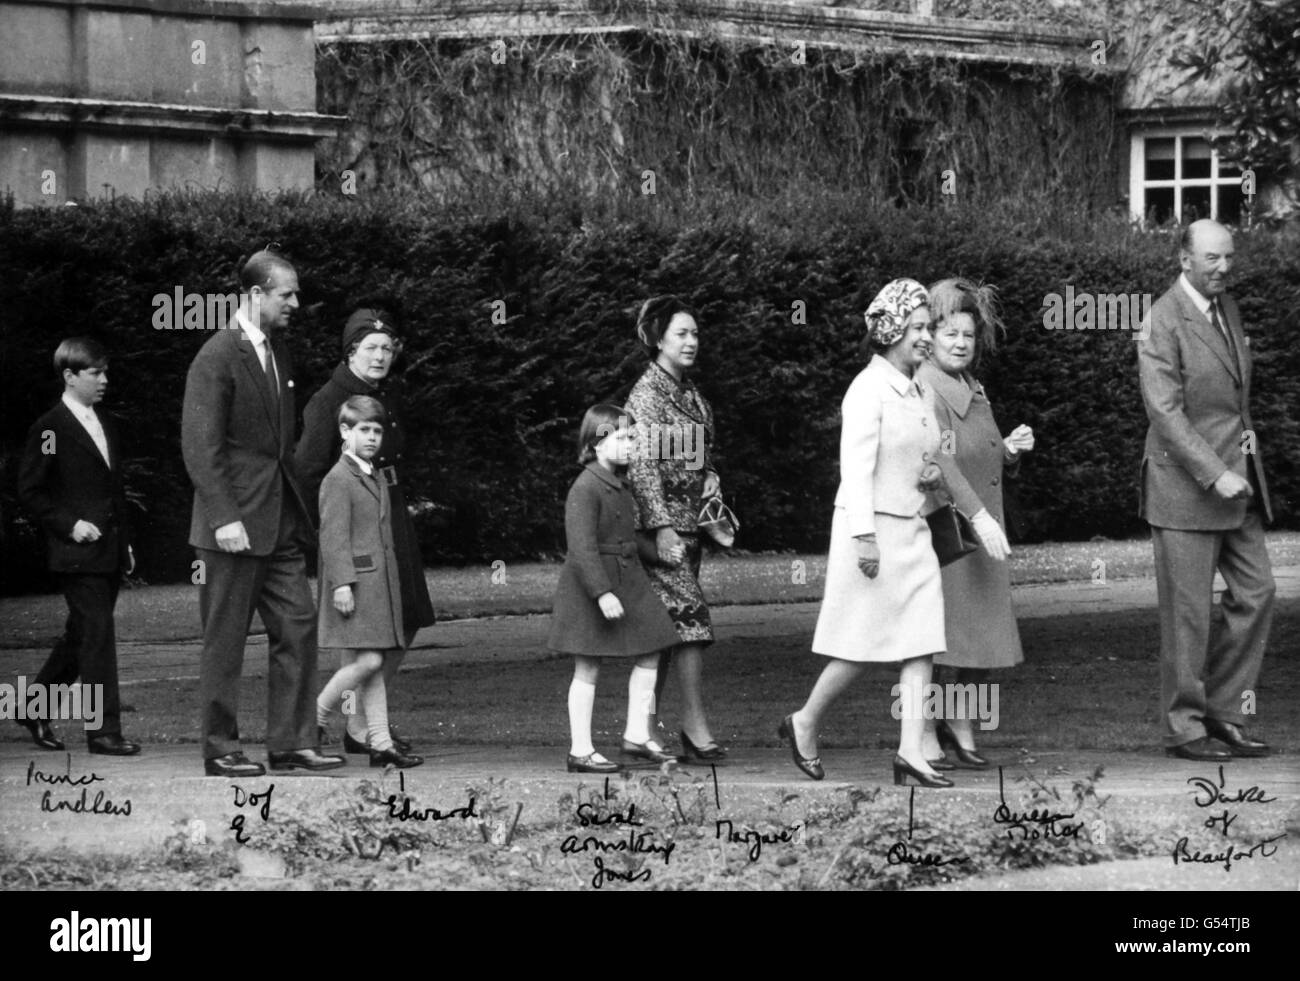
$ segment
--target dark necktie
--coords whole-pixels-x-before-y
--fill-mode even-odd
[[[1217,299],[1211,301],[1210,308],[1210,317],[1212,325],[1218,330],[1225,340],[1226,344],[1234,365],[1239,367],[1238,355],[1235,342],[1230,331],[1219,314],[1219,305]]]
[[[269,338],[264,341],[266,355],[264,369],[264,373],[269,394],[271,400],[272,414],[277,427],[279,426],[280,407],[279,402],[279,385]]]

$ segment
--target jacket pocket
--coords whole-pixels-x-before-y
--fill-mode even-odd
[[[353,562],[354,570],[358,572],[375,572],[377,567],[373,554],[362,554],[358,555],[354,554],[352,558]]]

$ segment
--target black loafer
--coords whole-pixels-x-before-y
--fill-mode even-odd
[[[1207,718],[1203,722],[1208,735],[1226,745],[1231,755],[1235,757],[1263,757],[1269,755],[1270,749],[1266,743],[1246,737],[1238,725]]]
[[[955,764],[949,761],[944,753],[941,752],[940,757],[933,759],[927,759],[927,763],[934,771],[951,771],[956,769]]]
[[[567,758],[567,771],[582,773],[611,773],[616,772],[621,768],[615,763],[607,760],[603,761],[594,761],[595,752],[582,757],[577,757],[570,754]]]
[[[778,737],[790,740],[793,760],[795,766],[812,779],[819,781],[823,779],[825,775],[821,762],[820,757],[806,758],[800,754],[794,732],[792,720],[792,715],[787,715],[777,728]]]
[[[237,751],[220,757],[204,759],[205,775],[231,778],[263,776],[266,771],[262,764],[253,762],[246,757],[244,753]]]
[[[88,739],[88,751],[92,754],[124,756],[136,755],[140,752],[141,746],[125,739],[119,734],[93,736]]]
[[[29,732],[35,745],[44,749],[56,751],[61,751],[65,749],[65,745],[46,721],[39,719],[31,719],[27,720],[20,720],[18,724]]]
[[[424,762],[424,758],[417,755],[409,755],[397,749],[395,743],[393,749],[378,751],[373,749],[369,751],[370,767],[383,767],[391,765],[400,769],[418,766]]]
[[[412,743],[399,734],[397,728],[390,724],[389,727],[389,735],[395,749],[402,753],[409,754],[412,748]]]
[[[325,771],[343,766],[346,761],[344,757],[323,755],[315,747],[291,751],[267,753],[271,771],[279,771],[301,769],[312,771]]]
[[[703,747],[697,747],[684,732],[680,733],[683,751],[678,761],[685,763],[697,762],[708,763],[717,763],[724,759],[727,755],[725,750],[714,741]]]
[[[946,720],[939,720],[936,727],[937,734],[941,747],[946,751],[951,750],[955,757],[957,766],[973,769],[983,769],[989,767],[989,761],[981,756],[974,749],[968,750],[961,746],[955,732]]]
[[[347,754],[365,755],[369,753],[369,749],[366,744],[358,741],[345,731],[343,742],[343,748]]]
[[[1166,755],[1190,760],[1218,762],[1227,760],[1231,758],[1231,754],[1217,745],[1211,738],[1207,736],[1173,747],[1166,747]]]

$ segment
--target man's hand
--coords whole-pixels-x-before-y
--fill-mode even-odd
[[[332,602],[335,609],[344,617],[350,616],[355,611],[355,603],[351,586],[343,585],[334,589]]]
[[[216,529],[215,536],[219,549],[225,552],[232,553],[248,550],[251,546],[242,521],[237,521],[222,526]]]
[[[93,542],[100,539],[101,533],[97,526],[90,522],[78,519],[74,525],[71,535],[73,541],[77,543]]]
[[[858,557],[858,567],[868,579],[875,579],[879,572],[880,560],[880,551],[874,535],[869,536],[860,536],[855,538]]]
[[[678,566],[684,558],[685,547],[679,535],[670,527],[665,526],[656,531],[656,548],[660,562],[668,566]]]
[[[1033,450],[1035,442],[1032,428],[1026,425],[1019,425],[1003,441],[1007,456],[1013,458],[1021,452]]]
[[[602,613],[606,619],[612,621],[621,619],[624,615],[624,608],[617,596],[611,592],[607,592],[598,597],[597,601]]]
[[[1213,484],[1213,490],[1222,498],[1226,500],[1247,499],[1253,495],[1253,489],[1248,480],[1236,474],[1230,470],[1226,470]]]

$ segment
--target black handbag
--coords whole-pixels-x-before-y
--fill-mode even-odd
[[[931,539],[940,567],[945,566],[975,551],[981,546],[970,518],[954,505],[949,503],[928,514],[926,519],[930,529]]]

